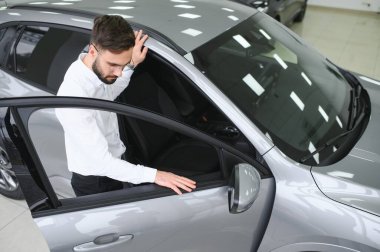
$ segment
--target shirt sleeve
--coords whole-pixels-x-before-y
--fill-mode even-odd
[[[71,165],[75,167],[80,167],[80,171],[86,175],[91,175],[106,176],[119,181],[130,182],[136,184],[146,182],[154,182],[157,170],[152,168],[133,164],[113,156],[108,149],[107,141],[98,127],[95,116],[97,111],[86,109],[56,109],[55,112],[60,122],[64,129],[65,134],[66,150],[68,162],[72,162]]]
[[[113,91],[113,95],[112,99],[115,100],[128,85],[129,85],[130,79],[134,71],[131,69],[127,67],[125,67],[125,69],[123,71],[122,76],[120,76],[114,84],[110,85]]]

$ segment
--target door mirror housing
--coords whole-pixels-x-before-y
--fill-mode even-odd
[[[261,180],[260,174],[258,172],[252,165],[246,163],[242,163],[236,165],[233,170],[231,176],[228,191],[229,209],[230,213],[236,214],[241,213],[249,209],[254,202],[258,196],[260,190]]]

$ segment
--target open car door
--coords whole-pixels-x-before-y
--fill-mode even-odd
[[[46,239],[51,251],[210,251],[256,251],[259,246],[270,217],[274,196],[274,180],[268,169],[248,155],[205,133],[155,113],[114,102],[84,98],[54,97],[31,97],[25,98],[0,99],[1,146],[4,150],[3,154],[10,170],[17,178],[36,224]],[[55,111],[62,108],[91,110],[101,113],[107,112],[116,113],[121,122],[126,121],[143,122],[145,128],[162,129],[176,135],[175,142],[170,143],[166,150],[176,150],[172,156],[167,151],[150,163],[144,164],[151,166],[160,162],[160,167],[174,173],[184,174],[197,182],[197,188],[194,192],[177,195],[171,190],[152,184],[128,186],[121,190],[80,197],[76,197],[70,185],[71,173],[67,168],[64,135],[63,129],[55,115]],[[195,146],[206,149],[212,154],[202,158]],[[205,161],[213,154],[217,159],[212,167]],[[188,161],[181,161],[181,155],[186,156]],[[193,152],[186,151],[192,143]],[[129,130],[126,124],[119,123],[119,127],[125,127]],[[178,165],[173,161],[176,156]],[[185,166],[184,162],[193,162]]]

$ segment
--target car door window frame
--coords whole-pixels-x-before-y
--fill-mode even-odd
[[[91,31],[87,29],[59,24],[42,22],[32,21],[34,22],[26,21],[12,21],[0,25],[0,29],[12,27],[16,27],[16,32],[12,40],[12,45],[8,50],[6,54],[8,56],[4,60],[6,66],[0,66],[1,70],[2,70],[10,74],[16,78],[30,85],[38,88],[52,94],[56,94],[56,91],[49,88],[44,85],[35,82],[21,76],[16,72],[16,48],[19,42],[26,27],[31,26],[54,28],[86,34],[88,34],[89,40],[90,43],[90,37]],[[13,65],[11,71],[6,65],[8,61],[12,56],[12,63]]]
[[[149,56],[155,63],[160,65],[168,70],[172,72],[180,78],[185,82],[186,82],[189,87],[193,89],[193,92],[197,92],[197,95],[202,97],[206,101],[216,110],[225,117],[226,121],[225,120],[226,125],[229,125],[237,129],[236,124],[230,120],[230,119],[224,112],[224,111],[219,108],[215,101],[210,98],[189,76],[176,66],[174,62],[168,60],[161,55],[157,52],[150,49],[148,52],[147,58]],[[250,142],[242,132],[240,132],[240,135],[243,136],[247,144],[254,149],[253,155],[256,155],[256,160],[269,169],[267,164],[262,156],[257,150],[255,146]],[[152,64],[149,69],[144,69],[144,61],[137,71],[140,71],[143,67],[142,71],[151,70]],[[122,95],[119,95],[118,101],[128,104],[129,102],[122,98]],[[186,124],[192,127],[197,127],[196,125]],[[227,138],[221,141],[224,141],[228,143]],[[157,79],[157,83],[160,83]],[[209,133],[211,132],[203,131]]]
[[[88,209],[92,207],[100,207],[129,202],[144,200],[172,195],[175,193],[165,188],[160,188],[156,185],[152,184],[147,186],[146,190],[133,195],[133,190],[125,190],[110,192],[101,195],[91,195],[87,196],[82,199],[69,199],[59,200],[54,192],[37,153],[30,138],[29,133],[28,126],[29,117],[34,111],[45,108],[83,108],[103,110],[109,111],[149,122],[158,125],[166,127],[177,132],[204,142],[218,149],[218,153],[221,166],[225,166],[223,160],[224,152],[234,155],[244,161],[252,164],[259,170],[262,177],[264,178],[272,176],[269,170],[254,159],[223,142],[189,126],[149,111],[114,102],[89,98],[67,97],[31,97],[27,98],[12,98],[0,100],[0,107],[8,107],[12,108],[19,131],[24,138],[28,152],[31,156],[37,172],[46,193],[51,209],[40,211],[32,211],[33,217],[38,217],[61,213]],[[200,190],[226,185],[228,180],[224,179],[223,181],[215,181],[207,184]],[[131,197],[125,197],[128,193]],[[221,167],[222,171],[226,167]]]

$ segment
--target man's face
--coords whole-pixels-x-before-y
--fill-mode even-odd
[[[116,80],[116,79],[122,75],[122,72],[125,66],[131,61],[133,47],[129,49],[124,51],[97,50],[97,55],[92,65],[92,69],[101,81],[107,84],[113,84]]]

